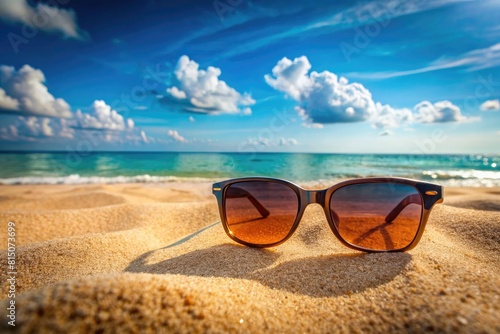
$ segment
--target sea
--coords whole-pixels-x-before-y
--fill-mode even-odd
[[[89,153],[69,152],[1,152],[0,157],[0,184],[83,184],[106,183],[153,183],[187,181],[197,182],[216,181],[237,177],[252,176],[265,176],[285,179],[302,184],[321,185],[333,184],[341,180],[364,177],[381,176],[403,177],[433,182],[446,186],[469,187],[500,187],[500,155],[471,154],[467,155],[418,155],[396,154],[324,154],[302,153],[205,153],[171,152],[93,152]]]

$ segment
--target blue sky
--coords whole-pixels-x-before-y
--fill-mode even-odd
[[[500,153],[500,3],[495,1],[431,0],[273,2],[236,0],[204,1],[127,1],[109,4],[99,1],[50,1],[0,0],[0,126],[0,150],[116,150],[265,152],[269,151],[375,153]]]

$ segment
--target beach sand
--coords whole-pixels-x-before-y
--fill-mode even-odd
[[[16,332],[166,332],[185,333],[208,332],[258,333],[267,332],[306,333],[385,333],[398,332],[500,333],[500,189],[446,188],[444,203],[434,208],[422,240],[416,248],[405,253],[367,254],[347,249],[333,235],[319,206],[311,205],[294,235],[286,243],[271,249],[252,249],[237,245],[227,237],[219,221],[215,198],[211,194],[210,183],[179,183],[107,185],[0,186],[0,240],[2,271],[0,275],[2,291],[0,332],[14,331],[7,323],[8,290],[7,257],[7,221],[15,222],[16,233]]]

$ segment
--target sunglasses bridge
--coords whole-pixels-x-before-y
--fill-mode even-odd
[[[307,205],[316,203],[322,206],[326,203],[325,202],[326,193],[328,189],[323,189],[325,190],[303,190],[305,195],[304,197],[306,201],[305,203],[306,207]]]

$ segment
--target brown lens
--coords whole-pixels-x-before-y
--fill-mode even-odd
[[[401,249],[409,245],[415,237],[419,228],[422,214],[422,200],[420,194],[413,186],[395,183],[367,183],[348,185],[340,188],[333,193],[330,200],[331,216],[341,237],[350,244],[370,250],[384,251]]]
[[[299,202],[297,193],[287,185],[270,181],[250,181],[231,184],[225,192],[225,213],[228,226],[230,233],[238,239],[244,242],[257,245],[265,245],[279,242],[286,238],[292,228],[296,218],[299,207]]]

